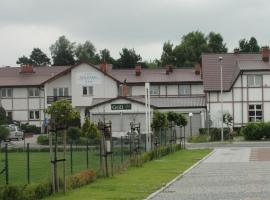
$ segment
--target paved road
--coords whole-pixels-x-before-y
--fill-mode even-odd
[[[270,200],[270,148],[257,148],[246,147],[248,148],[241,147],[237,148],[221,148],[215,149],[213,154],[196,167],[194,168],[183,177],[176,181],[162,192],[155,196],[152,200],[164,200],[162,199],[171,200]]]

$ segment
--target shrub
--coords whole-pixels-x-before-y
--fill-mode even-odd
[[[88,117],[85,120],[85,122],[82,127],[82,132],[83,136],[87,137],[89,139],[97,141],[100,140],[101,136],[100,132],[97,127],[93,122],[92,123]]]
[[[34,125],[31,125],[28,123],[24,124],[21,124],[21,128],[25,133],[29,133],[40,134],[41,132],[41,128]]]
[[[81,134],[81,130],[79,128],[73,127],[69,127],[71,128],[68,128],[67,132],[68,140],[71,141],[75,141],[79,140]]]
[[[81,172],[70,176],[67,180],[68,184],[68,188],[70,189],[74,189],[90,183],[94,181],[96,178],[96,172],[92,170],[86,170]]]
[[[241,133],[245,138],[247,140],[257,140],[266,139],[270,139],[270,122],[260,122],[254,123],[256,122],[251,122],[246,125],[246,126],[241,128]]]
[[[2,195],[1,195],[3,200],[20,200],[21,198],[22,188],[18,186],[5,186],[2,191]]]
[[[208,142],[210,139],[208,135],[206,134],[202,134],[194,136],[193,136],[188,139],[188,142],[195,143],[199,143]]]
[[[3,126],[0,126],[0,146],[2,141],[7,139],[10,133],[9,129]]]
[[[209,128],[209,137],[210,135],[209,141],[220,141],[221,139],[221,128]],[[228,128],[224,128],[223,131],[224,136],[224,140],[228,140],[229,138],[230,129]],[[199,130],[199,134],[202,135],[207,135],[208,133],[208,128],[200,128]]]
[[[38,135],[37,142],[38,144],[43,145],[48,145],[49,144],[49,140],[48,136],[44,135],[40,135],[39,137]]]

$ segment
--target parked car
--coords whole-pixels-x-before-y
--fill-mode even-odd
[[[9,124],[11,125],[3,125],[10,130],[10,134],[8,138],[6,139],[10,141],[11,140],[22,140],[24,139],[24,135],[23,131],[21,131],[20,127],[17,126],[13,124]]]

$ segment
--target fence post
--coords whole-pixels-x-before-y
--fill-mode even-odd
[[[71,141],[70,146],[70,166],[71,174],[73,174],[73,146]]]
[[[29,143],[27,143],[27,183],[30,184],[30,154]]]
[[[10,184],[9,183],[9,171],[8,166],[9,168],[8,163],[8,145],[6,142],[5,147],[5,169],[6,181],[6,185]]]
[[[121,136],[121,163],[123,163],[123,136]]]
[[[87,139],[86,150],[86,156],[87,166],[87,170],[89,167],[89,144]]]

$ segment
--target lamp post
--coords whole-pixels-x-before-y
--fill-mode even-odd
[[[190,123],[190,137],[192,137],[192,119],[193,113],[191,112],[189,113]]]
[[[221,101],[221,139],[222,143],[224,140],[223,125],[223,67],[222,65],[223,57],[219,57],[218,60],[219,58],[220,68],[221,84],[221,89],[220,87],[221,95],[220,99]]]

